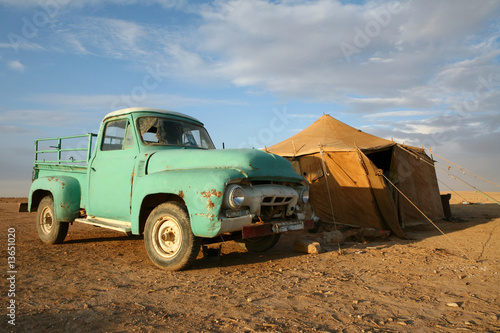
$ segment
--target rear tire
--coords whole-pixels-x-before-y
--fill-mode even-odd
[[[241,247],[249,252],[264,252],[270,249],[276,245],[280,238],[281,234],[273,234],[269,235],[260,237],[238,240],[237,242]]]
[[[147,220],[144,231],[144,238],[146,250],[149,257],[157,267],[166,270],[176,271],[184,269],[190,266],[195,260],[199,252],[201,244],[201,240],[192,233],[189,216],[184,206],[174,202],[167,202],[159,205],[152,211]]]
[[[52,196],[45,196],[40,202],[38,206],[37,212],[36,225],[39,237],[46,244],[58,244],[63,242],[66,236],[68,231],[69,223],[65,222],[60,222],[55,220],[54,209],[54,202]]]

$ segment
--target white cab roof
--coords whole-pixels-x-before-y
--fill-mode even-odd
[[[201,123],[202,122],[195,118],[185,114],[173,111],[166,110],[153,108],[143,107],[131,107],[133,108],[128,108],[115,111],[109,113],[103,118],[106,119],[112,117],[119,116],[132,113],[135,112],[150,112],[159,113],[167,115],[173,115],[182,117],[193,120],[199,123]]]

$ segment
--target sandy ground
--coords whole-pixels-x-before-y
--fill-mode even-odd
[[[0,223],[2,282],[1,296],[2,322],[0,331],[27,332],[495,332],[500,332],[500,206],[475,193],[461,192],[452,194],[453,222],[437,221],[437,226],[445,232],[445,237],[431,225],[413,225],[405,230],[412,240],[402,240],[393,236],[386,240],[348,241],[336,249],[319,254],[305,254],[292,251],[294,239],[321,239],[321,234],[293,233],[284,235],[276,247],[264,254],[246,253],[232,242],[223,243],[220,261],[206,261],[201,253],[191,270],[172,273],[157,269],[149,262],[141,237],[128,237],[116,232],[76,223],[70,227],[66,241],[61,245],[45,246],[37,237],[34,214],[17,213],[17,204],[21,199],[0,199]],[[15,273],[9,274],[7,246],[9,228],[15,228]],[[9,308],[11,300],[15,300],[15,327],[9,324]],[[16,278],[13,285],[7,280],[12,274]],[[500,193],[491,193],[498,201]],[[15,295],[8,295],[13,287]],[[464,201],[475,204],[460,204]]]

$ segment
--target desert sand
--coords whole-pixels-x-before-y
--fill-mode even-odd
[[[142,237],[128,237],[121,233],[76,223],[71,225],[64,244],[47,246],[38,239],[35,224],[35,213],[17,213],[18,198],[0,198],[0,232],[2,244],[2,331],[27,332],[358,332],[500,332],[500,206],[473,192],[452,193],[451,206],[453,217],[450,221],[434,221],[445,236],[429,223],[413,224],[404,230],[411,239],[405,240],[392,236],[387,239],[351,238],[339,246],[324,247],[329,251],[317,254],[294,253],[292,244],[298,239],[323,241],[322,235],[303,232],[284,234],[276,247],[265,253],[258,254],[245,252],[233,242],[223,243],[219,261],[206,260],[201,253],[191,269],[179,272],[166,272],[152,266],[145,251]],[[15,231],[15,264],[8,268],[8,235]],[[15,326],[8,323],[11,299],[15,301]],[[12,274],[15,278],[15,295],[9,295],[12,280],[7,280]],[[500,193],[487,193],[499,201]]]

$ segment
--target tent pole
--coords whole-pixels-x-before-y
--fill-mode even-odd
[[[324,152],[321,143],[319,144],[320,148],[320,152],[322,160],[323,174],[324,172],[326,182],[328,195],[329,199],[330,206],[334,224],[335,224],[335,228],[337,229],[334,211],[333,207],[333,203],[332,199],[329,185],[328,176],[329,174],[327,170],[325,161],[324,156]]]
[[[333,207],[333,203],[329,185],[328,178],[329,173],[327,171],[326,165],[324,157],[324,153],[323,148],[321,143],[319,143],[321,158],[322,158],[322,162],[323,172],[325,177],[327,189],[329,200],[331,212],[335,229],[336,230],[338,230],[338,227],[336,221]],[[338,254],[342,254],[343,252],[340,247],[340,243],[337,239],[338,250]]]

